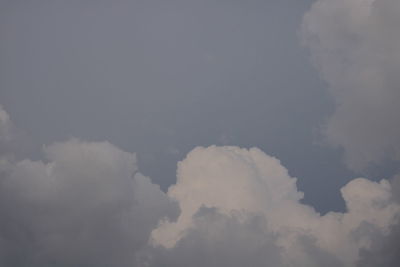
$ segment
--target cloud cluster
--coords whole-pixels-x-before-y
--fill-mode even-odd
[[[374,182],[361,178],[351,181],[341,190],[347,209],[345,213],[333,212],[322,215],[309,206],[301,203],[303,195],[296,187],[296,179],[291,177],[279,161],[256,148],[246,149],[231,146],[219,147],[215,146],[194,148],[178,165],[177,181],[166,194],[148,178],[138,172],[135,155],[121,150],[107,142],[85,142],[74,139],[44,147],[45,158],[40,161],[16,160],[6,155],[0,159],[0,266],[153,266],[185,266],[275,266],[367,266],[373,264],[381,266],[396,266],[398,259],[396,251],[390,246],[398,244],[398,229],[400,214],[400,204],[396,198],[399,180]],[[7,128],[10,122],[7,113],[0,109],[1,142],[7,143]]]
[[[396,0],[317,0],[312,6],[310,10],[304,17],[301,33],[305,45],[309,47],[314,61],[324,80],[328,81],[329,89],[336,102],[336,110],[326,124],[325,131],[328,142],[344,149],[346,162],[353,169],[360,170],[372,164],[376,164],[388,159],[400,161],[400,108],[398,104],[400,100],[400,79],[398,73],[400,66],[400,37],[398,33],[400,2]],[[398,266],[400,262],[399,253],[399,235],[400,223],[394,223],[389,230],[391,234],[379,233],[368,223],[364,223],[357,232],[360,236],[369,235],[371,239],[369,248],[360,248],[357,266]],[[398,205],[400,198],[400,176],[396,176],[390,182],[392,201]],[[370,191],[360,186],[357,193],[348,194],[347,201]],[[369,202],[372,206],[378,202]],[[374,212],[370,211],[375,216],[380,216]],[[363,210],[366,214],[368,206]]]
[[[336,101],[336,110],[327,123],[325,130],[326,136],[330,143],[344,148],[346,160],[350,167],[356,170],[363,169],[371,163],[378,163],[387,158],[400,160],[400,104],[400,78],[398,74],[400,67],[400,36],[397,29],[400,24],[400,1],[396,0],[317,0],[312,6],[310,10],[304,17],[301,33],[304,43],[310,48],[313,59],[323,78],[328,82],[330,91]]]
[[[139,172],[135,155],[124,151],[107,142],[86,142],[74,139],[43,147],[43,160],[19,159],[13,156],[18,142],[12,123],[6,111],[0,105],[0,266],[117,266],[152,266],[194,267],[249,266],[299,267],[326,266],[399,266],[400,214],[400,177],[375,182],[362,178],[353,179],[340,190],[346,205],[346,212],[331,212],[321,215],[310,206],[302,203],[303,193],[297,189],[296,181],[279,161],[256,148],[244,149],[232,146],[195,147],[178,165],[176,182],[166,193]],[[326,125],[325,133],[330,143],[343,147],[348,164],[356,170],[389,157],[396,160],[400,158],[399,84],[400,54],[400,37],[397,33],[400,22],[400,0],[317,0],[304,18],[302,36],[305,43],[310,48],[315,62],[337,103],[336,111]]]
[[[45,161],[34,161],[27,159],[18,162],[8,158],[2,158],[0,168],[0,266],[131,266],[140,248],[146,245],[150,232],[164,216],[176,216],[179,210],[175,204],[155,185],[146,177],[137,172],[135,155],[125,152],[106,142],[93,143],[71,140],[66,142],[53,144],[44,148]],[[7,126],[7,120],[1,120],[0,130]],[[6,114],[3,110],[1,114]]]
[[[378,183],[361,178],[355,179],[342,188],[341,192],[346,203],[347,211],[343,213],[330,212],[322,216],[316,212],[309,206],[300,203],[303,194],[296,189],[296,179],[290,177],[287,171],[278,160],[255,148],[248,150],[235,147],[220,147],[212,146],[207,148],[197,147],[178,165],[177,184],[169,188],[168,195],[179,203],[182,212],[175,223],[165,220],[152,232],[152,244],[164,247],[170,254],[163,252],[164,260],[173,262],[172,266],[187,266],[187,248],[193,246],[194,252],[203,254],[200,266],[221,266],[222,258],[228,258],[227,265],[231,260],[239,264],[231,266],[242,266],[240,259],[246,258],[242,254],[246,247],[251,248],[247,265],[256,266],[320,266],[354,266],[359,260],[359,250],[368,251],[376,236],[387,236],[392,226],[396,224],[400,213],[400,205],[393,200],[392,189],[389,181],[383,180]]]

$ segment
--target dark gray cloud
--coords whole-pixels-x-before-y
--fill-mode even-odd
[[[389,267],[394,267],[399,265],[400,261],[400,222],[399,224],[392,226],[389,233],[383,234],[377,234],[374,239],[370,248],[368,249],[362,249],[360,252],[360,259],[357,264],[357,266],[361,266],[372,267],[376,266]]]
[[[400,203],[400,175],[397,175],[393,177],[391,181],[392,183],[393,193],[396,200]]]
[[[300,254],[303,254],[292,261],[288,260],[285,249],[279,245],[278,234],[268,230],[265,226],[267,223],[264,217],[249,213],[233,213],[229,215],[220,213],[217,209],[213,209],[202,207],[194,217],[194,221],[193,230],[191,230],[171,249],[166,249],[161,247],[153,248],[147,259],[150,266],[216,266],[318,266],[327,266],[338,267],[344,265],[331,254],[323,250],[316,244],[316,240],[306,234],[300,237],[295,241],[301,249]]]
[[[356,266],[365,266],[369,267],[376,266],[391,267],[398,266],[400,262],[400,219],[398,217],[399,223],[396,224],[390,227],[389,231],[383,234],[381,233],[373,232],[374,236],[373,241],[371,245],[368,249],[364,249],[360,250],[360,258]],[[392,188],[392,193],[395,200],[400,204],[400,176],[398,175],[391,180]],[[369,226],[369,231],[374,231],[374,229]]]
[[[272,233],[265,230],[264,225],[264,218],[260,217],[242,214],[240,219],[234,215],[230,216],[219,213],[216,209],[201,208],[195,216],[194,221],[194,229],[192,230],[171,249],[167,249],[160,247],[153,249],[149,259],[149,266],[191,266],[195,267],[206,266],[214,267],[221,266],[231,266],[235,267],[244,266],[282,266],[282,249],[276,243],[276,238]]]

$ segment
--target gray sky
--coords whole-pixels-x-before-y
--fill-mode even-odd
[[[0,94],[1,103],[10,114],[15,124],[29,136],[38,147],[75,136],[84,140],[106,140],[138,155],[141,170],[164,188],[175,182],[176,161],[180,160],[194,147],[199,145],[228,144],[250,147],[256,146],[279,158],[299,180],[299,187],[306,192],[306,200],[322,212],[344,208],[338,190],[354,175],[343,166],[339,153],[328,147],[319,145],[318,128],[334,108],[316,69],[312,66],[307,49],[301,46],[297,33],[304,13],[313,1],[208,1],[119,1],[105,1],[1,1]]]

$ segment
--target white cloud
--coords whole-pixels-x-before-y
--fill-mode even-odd
[[[295,186],[296,179],[290,177],[286,169],[274,158],[255,148],[248,150],[235,147],[219,147],[213,146],[206,148],[198,147],[188,154],[187,158],[178,164],[177,184],[169,188],[168,195],[180,204],[181,214],[176,222],[163,221],[152,233],[152,241],[154,246],[161,245],[170,250],[181,249],[183,243],[191,242],[187,239],[199,230],[198,221],[201,217],[198,212],[204,207],[214,209],[222,216],[233,217],[241,227],[253,216],[260,216],[265,223],[260,234],[269,233],[274,239],[275,248],[281,248],[282,266],[320,266],[321,262],[316,260],[319,256],[332,262],[340,262],[347,266],[354,265],[358,259],[358,251],[369,247],[373,238],[367,234],[360,236],[355,234],[365,223],[383,235],[387,234],[390,227],[396,223],[396,216],[400,216],[400,206],[392,201],[391,184],[384,179],[379,184],[362,178],[354,180],[341,189],[347,206],[347,213],[329,213],[323,216],[317,213],[309,206],[299,203],[302,195]],[[214,256],[219,251],[213,251],[210,256]],[[211,229],[216,226],[211,224]]]
[[[400,1],[396,0],[317,0],[312,6],[309,12],[305,15],[301,31],[304,43],[309,47],[315,63],[323,78],[328,82],[330,91],[336,101],[336,110],[326,125],[325,132],[329,142],[344,148],[347,163],[354,169],[358,170],[364,168],[370,163],[378,163],[387,158],[400,160],[400,104],[400,78],[398,74],[400,67],[400,36],[397,29],[400,24]]]
[[[258,149],[254,148],[249,151],[235,147],[219,147],[214,146],[207,148],[197,147],[187,155],[186,159],[178,164],[177,177],[177,184],[170,187],[167,194],[180,203],[181,213],[177,223],[170,223],[166,222],[164,226],[153,232],[153,237],[167,247],[174,244],[191,222],[191,218],[201,206],[210,207],[215,207],[227,213],[233,210],[243,210],[258,213],[266,213],[277,205],[282,206],[295,202],[302,198],[302,193],[296,190],[296,180],[289,177],[286,169],[282,167],[277,159],[268,156]]]

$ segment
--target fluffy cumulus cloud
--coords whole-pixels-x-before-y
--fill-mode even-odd
[[[310,49],[315,65],[329,85],[329,89],[336,102],[336,110],[327,123],[324,131],[329,142],[344,149],[346,161],[351,168],[360,170],[370,165],[389,159],[396,161],[400,160],[400,106],[400,78],[398,74],[400,67],[400,36],[397,29],[400,24],[400,1],[394,0],[317,0],[304,17],[301,33],[304,42]],[[374,224],[363,222],[355,233],[360,237],[370,236],[368,248],[360,248],[357,266],[396,266],[400,265],[399,250],[399,232],[400,226],[398,222],[389,227],[389,234],[375,230]],[[370,188],[371,182],[363,182],[349,192],[344,187],[343,192],[350,211],[357,210],[366,215],[370,206],[379,205],[379,201],[366,201],[365,193],[376,196],[384,194]],[[380,184],[391,197],[387,195],[387,199],[398,205],[400,198],[400,176],[396,176],[389,183],[385,182]],[[371,210],[370,210],[372,216],[381,216]],[[357,201],[359,204],[355,206],[350,203]]]
[[[137,172],[135,155],[125,152],[106,142],[91,143],[73,140],[44,147],[45,161],[34,161],[27,159],[20,161],[3,158],[0,167],[0,266],[132,266],[138,250],[147,244],[148,235],[163,216],[176,216],[178,209],[158,187],[151,183],[150,179]],[[8,118],[3,110],[0,128],[4,128]]]
[[[226,214],[221,212],[215,208],[211,208],[201,207],[193,216],[191,225],[176,243],[167,248],[163,246],[157,246],[148,253],[147,266],[186,266],[201,267],[208,266],[212,267],[221,266],[230,266],[234,267],[249,266],[282,266],[283,249],[278,246],[276,237],[274,233],[268,230],[264,216],[241,212]]]
[[[359,259],[359,250],[368,251],[377,235],[385,236],[389,235],[391,227],[396,224],[400,211],[400,205],[393,200],[391,184],[384,179],[378,183],[361,178],[355,179],[341,189],[348,210],[344,213],[331,212],[321,216],[309,206],[300,203],[303,194],[296,189],[296,179],[289,176],[287,171],[278,160],[255,148],[248,150],[235,147],[220,147],[213,146],[206,148],[196,147],[178,166],[177,183],[169,189],[168,195],[179,203],[182,212],[175,222],[164,220],[152,233],[152,244],[161,247],[175,256],[170,259],[167,252],[161,253],[162,257],[172,261],[174,266],[187,266],[188,247],[195,247],[193,253],[199,252],[202,260],[200,266],[221,266],[222,258],[230,258],[226,263],[235,262],[242,266],[240,259],[246,258],[242,254],[246,247],[251,248],[247,259],[250,266],[354,266]]]
[[[74,139],[44,147],[44,159],[40,161],[18,160],[8,156],[1,156],[0,168],[0,266],[171,266],[175,267],[198,266],[286,266],[396,266],[398,255],[393,247],[397,244],[400,207],[396,194],[399,180],[374,182],[361,178],[352,181],[341,189],[347,209],[344,213],[332,212],[322,215],[309,206],[301,203],[303,195],[296,187],[296,179],[291,177],[279,161],[256,148],[246,149],[235,147],[196,147],[178,165],[176,184],[170,187],[166,195],[148,178],[138,172],[135,155],[121,150],[107,142],[85,142]],[[7,126],[10,122],[6,112],[1,109],[0,118],[1,142],[8,143]]]
[[[364,168],[370,163],[378,163],[387,157],[396,160],[400,159],[400,88],[400,76],[398,75],[400,67],[400,36],[398,30],[400,23],[400,1],[396,0],[317,0],[312,6],[309,12],[305,15],[301,31],[304,42],[310,49],[315,63],[323,78],[328,82],[330,90],[336,102],[336,110],[325,127],[325,132],[328,140],[333,144],[344,148],[347,164],[357,170]]]

